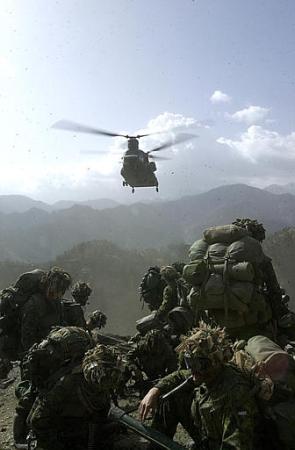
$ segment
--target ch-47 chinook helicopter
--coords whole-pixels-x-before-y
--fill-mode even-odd
[[[133,135],[117,133],[101,129],[90,127],[73,122],[64,120],[54,123],[53,128],[77,132],[113,137],[123,137],[127,139],[128,143],[128,148],[122,156],[123,165],[122,163],[121,175],[123,178],[123,186],[130,186],[132,189],[132,193],[134,193],[136,187],[156,187],[156,191],[158,192],[158,180],[155,174],[157,169],[154,160],[165,160],[170,158],[168,158],[155,155],[153,153],[163,150],[175,145],[197,137],[197,135],[184,133],[178,134],[173,140],[169,140],[150,150],[144,151],[139,148],[139,139],[153,134],[157,134],[161,132]]]

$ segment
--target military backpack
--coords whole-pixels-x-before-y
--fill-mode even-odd
[[[34,294],[40,292],[42,283],[46,272],[40,269],[36,269],[32,271],[24,273],[19,277],[14,285],[4,289],[0,293],[0,336],[14,334],[20,323],[21,309],[33,293]]]

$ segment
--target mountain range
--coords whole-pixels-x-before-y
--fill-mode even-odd
[[[31,263],[53,260],[60,254],[82,242],[94,240],[108,240],[126,249],[134,249],[157,248],[181,242],[190,243],[199,238],[206,227],[229,223],[237,217],[253,217],[264,223],[268,233],[273,233],[287,227],[295,226],[295,196],[288,194],[277,195],[264,190],[239,184],[216,188],[204,193],[175,200],[148,204],[140,203],[121,205],[99,210],[83,204],[76,204],[66,209],[48,211],[35,207],[27,211],[5,214],[0,212],[0,261],[8,260]]]
[[[112,208],[119,205],[119,203],[113,200],[109,199],[98,199],[82,201],[78,201],[64,200],[49,204],[45,202],[34,200],[29,197],[21,195],[0,195],[0,213],[8,214],[13,213],[22,213],[30,210],[31,209],[38,209],[50,212],[58,210],[65,209],[69,208],[75,205],[83,205],[91,207],[98,210],[103,209]]]

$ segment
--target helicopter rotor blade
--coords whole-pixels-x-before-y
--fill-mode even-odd
[[[157,131],[151,132],[144,134],[139,134],[135,136],[131,136],[129,137],[134,137],[138,139],[139,139],[143,137],[159,134],[167,133],[167,130],[162,130],[164,131]],[[170,131],[169,129],[168,131]]]
[[[74,122],[65,120],[61,120],[53,124],[52,128],[70,131],[85,133],[105,136],[114,137],[119,137],[117,136],[128,138],[128,135],[126,135],[109,131],[103,129],[95,128],[87,126]]]
[[[104,151],[96,150],[82,150],[81,149],[80,154],[99,155],[117,155],[123,153],[121,152],[113,152],[102,150]]]
[[[172,158],[160,156],[151,154],[150,156],[149,154],[149,158],[151,158],[155,160],[171,160]]]
[[[152,154],[150,153],[155,152],[163,150],[175,145],[179,144],[188,140],[190,140],[199,137],[198,135],[192,134],[182,133],[177,136],[176,137],[175,139],[168,141],[160,146],[148,151],[147,154]]]

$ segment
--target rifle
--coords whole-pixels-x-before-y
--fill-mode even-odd
[[[117,407],[112,407],[109,412],[108,417],[112,420],[123,424],[130,429],[136,433],[142,436],[149,441],[158,445],[162,448],[169,450],[183,450],[186,448],[179,444],[158,431],[144,425],[139,421],[135,419],[130,416],[123,410]]]

